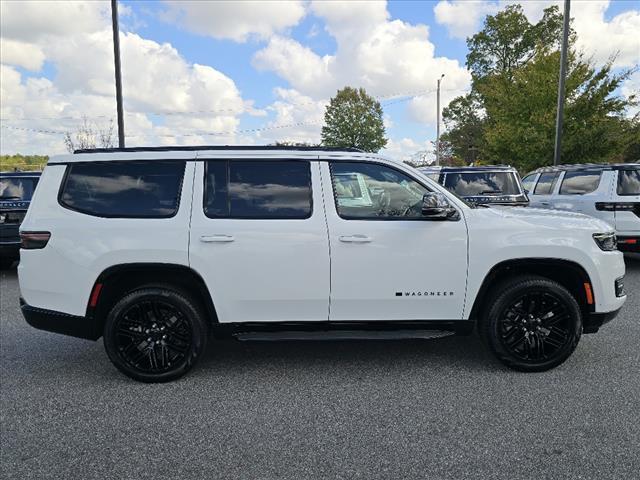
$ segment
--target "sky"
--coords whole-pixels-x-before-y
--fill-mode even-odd
[[[343,86],[363,87],[381,102],[389,142],[383,154],[406,160],[418,151],[430,151],[436,128],[436,82],[442,74],[441,106],[470,89],[470,75],[465,66],[466,38],[480,30],[485,17],[505,7],[512,0],[356,1],[140,1],[122,0],[119,7],[126,146],[209,144],[268,144],[276,141],[319,142],[326,102]],[[106,129],[116,115],[110,2],[106,1],[0,1],[0,153],[51,154],[65,153],[64,132],[75,130],[86,118],[96,129]],[[640,0],[572,0],[571,11],[580,49],[599,66],[616,54],[614,65],[618,71],[640,65]],[[561,0],[521,0],[529,21],[538,22],[545,7],[562,4]],[[619,89],[622,96],[640,91],[640,70]]]

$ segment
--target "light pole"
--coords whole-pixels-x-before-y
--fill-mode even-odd
[[[563,27],[563,36],[561,49],[560,68],[558,88],[558,98],[556,124],[556,130],[554,156],[554,165],[560,164],[561,154],[562,133],[564,100],[565,94],[565,84],[567,56],[567,50],[570,16],[570,0],[565,0],[564,4]]]
[[[123,111],[122,88],[121,74],[120,51],[118,17],[117,0],[111,0],[112,20],[114,50],[115,72],[116,93],[117,111],[118,136],[119,144],[119,148],[125,148],[124,124]]]
[[[437,128],[436,149],[436,166],[439,166],[440,162],[440,103],[440,86],[442,78],[446,75],[442,74],[440,78],[437,79],[437,125],[436,130]]]

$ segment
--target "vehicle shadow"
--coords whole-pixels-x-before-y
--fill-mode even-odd
[[[453,336],[437,339],[393,340],[289,341],[260,341],[242,342],[235,340],[215,340],[210,343],[206,354],[201,360],[197,370],[204,372],[221,369],[227,374],[235,372],[244,372],[255,367],[262,368],[269,364],[272,368],[285,367],[288,373],[293,374],[298,372],[322,370],[348,370],[355,369],[378,370],[382,368],[387,371],[396,369],[399,373],[408,367],[412,368],[445,369],[451,371],[503,371],[507,369],[496,361],[477,335]]]
[[[640,253],[625,253],[624,257],[626,266],[628,270],[633,271],[640,271]]]

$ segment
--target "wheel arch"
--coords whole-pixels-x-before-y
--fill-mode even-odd
[[[200,302],[208,317],[210,324],[218,323],[215,307],[209,291],[202,277],[193,269],[185,265],[161,263],[128,263],[110,266],[99,274],[92,288],[92,293],[88,301],[86,317],[92,320],[96,337],[101,336],[106,317],[114,304],[124,295],[142,285],[150,284],[175,286],[178,290],[186,292]]]
[[[474,301],[469,317],[470,319],[477,320],[480,316],[492,287],[498,282],[513,276],[525,274],[535,274],[556,281],[569,290],[578,302],[584,315],[594,311],[595,307],[595,300],[591,280],[585,269],[577,263],[569,260],[550,258],[520,258],[507,260],[497,264],[486,274]],[[589,303],[585,290],[585,283],[590,284],[592,299]]]

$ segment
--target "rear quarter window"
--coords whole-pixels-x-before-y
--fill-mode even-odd
[[[599,186],[601,176],[601,172],[591,171],[582,171],[580,172],[566,172],[560,188],[559,194],[566,195],[580,195],[594,192]]]
[[[630,169],[628,170],[620,170],[618,174],[617,195],[640,195],[640,169]]]
[[[166,218],[177,214],[185,166],[185,161],[153,161],[99,162],[71,164],[67,168],[66,176],[59,195],[59,201],[62,206],[85,214],[102,217],[131,218]]]

